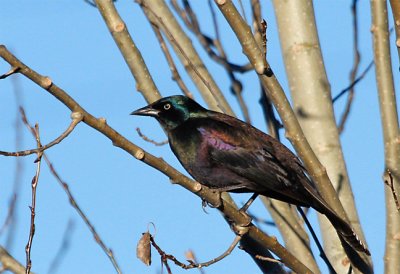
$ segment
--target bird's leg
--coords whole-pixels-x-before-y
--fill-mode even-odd
[[[258,194],[254,193],[250,198],[239,210],[239,212],[243,214],[243,215],[246,219],[246,221],[241,224],[239,226],[246,227],[251,223],[252,219],[246,212],[250,206],[254,201],[257,198]]]
[[[250,198],[243,206],[240,210],[240,211],[245,213],[248,209],[250,206],[258,196],[257,192],[256,194],[255,192]]]

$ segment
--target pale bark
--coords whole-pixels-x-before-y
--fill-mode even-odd
[[[394,85],[393,81],[389,42],[388,20],[387,5],[385,0],[372,0],[371,2],[373,43],[374,49],[374,59],[376,67],[376,79],[380,105],[380,109],[384,140],[385,156],[385,161],[384,180],[390,181],[393,180],[393,185],[398,195],[400,192],[400,137],[398,115]],[[385,266],[385,273],[390,274],[399,273],[400,265],[400,212],[396,210],[396,206],[391,188],[383,184],[385,190],[386,212],[386,235],[385,256],[384,260]]]
[[[360,224],[341,147],[340,141],[333,110],[330,86],[325,70],[317,32],[312,1],[308,0],[288,1],[273,0],[284,60],[295,112],[303,130],[313,150],[325,168],[352,225],[359,236],[365,241]],[[339,274],[348,271],[349,265],[343,263],[347,256],[338,237],[331,223],[323,216],[319,214],[319,218],[324,244],[324,249],[330,261]],[[366,256],[364,260],[369,260],[369,264],[373,264]]]

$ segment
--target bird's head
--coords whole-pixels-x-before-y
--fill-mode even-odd
[[[131,115],[151,116],[156,118],[167,131],[173,129],[177,127],[186,121],[191,117],[195,117],[205,110],[205,109],[193,100],[187,97],[179,95],[175,95],[177,96],[173,96],[162,98],[145,107],[136,110],[131,113]]]

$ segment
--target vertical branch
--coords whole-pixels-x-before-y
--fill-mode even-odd
[[[400,190],[400,137],[398,115],[392,72],[390,53],[388,23],[387,5],[385,0],[371,0],[372,26],[374,53],[374,57],[376,68],[376,79],[380,105],[381,120],[383,131],[385,154],[385,171],[388,170],[393,178],[393,186],[398,194]],[[395,240],[400,230],[400,215],[397,211],[395,202],[390,187],[385,187],[386,213],[386,230],[385,261],[385,273],[398,273],[400,266],[400,240]]]
[[[14,239],[16,229],[17,225],[17,215],[16,210],[18,202],[18,194],[21,187],[22,179],[22,175],[24,171],[24,161],[18,157],[15,159],[16,163],[12,195],[10,199],[8,211],[6,219],[3,225],[0,229],[0,236],[8,227],[8,233],[5,246],[7,249],[11,250]],[[22,89],[19,81],[19,77],[13,77],[12,81],[16,104],[15,132],[15,149],[19,150],[23,142],[22,126],[22,122],[20,118],[20,108],[22,104],[22,99],[21,95]]]
[[[31,200],[32,198],[31,207],[30,205],[31,217],[30,230],[28,242],[25,248],[26,254],[26,269],[25,274],[29,274],[32,265],[31,258],[31,250],[33,239],[35,232],[35,225],[36,203],[36,191],[40,174],[41,160],[43,152],[37,152],[37,158],[35,162],[37,166],[35,176],[33,177],[31,185],[32,189]],[[36,123],[35,128],[31,127],[31,131],[35,133],[36,142],[39,149],[41,146],[39,131],[39,127]]]
[[[193,96],[192,94],[187,87],[180,76],[180,75],[175,64],[166,44],[161,32],[158,26],[153,24],[151,24],[153,30],[157,38],[161,48],[163,52],[169,66],[172,74],[172,78],[177,84],[183,93],[184,94],[188,97],[192,98],[193,100]]]
[[[357,6],[358,0],[353,0],[351,8],[353,24],[353,61],[353,65],[352,69],[350,73],[350,83],[354,83],[356,79],[357,74],[361,58],[358,46],[358,25]],[[349,115],[355,92],[355,84],[349,89],[346,105],[341,118],[338,127],[339,133],[343,132],[345,124]]]
[[[332,103],[330,85],[326,73],[317,31],[312,0],[286,1],[273,0],[278,26],[281,45],[295,111],[304,132],[318,158],[325,168],[334,187],[338,192],[337,194],[358,235],[364,240],[361,228],[341,147],[338,130],[336,125]],[[343,260],[350,254],[343,249],[341,242],[336,235],[335,230],[329,221],[323,215],[319,217],[326,253],[332,264],[339,273],[346,272],[350,265],[343,264]],[[359,258],[350,258],[351,262],[362,267]],[[331,205],[336,196],[324,195],[327,200]],[[355,58],[358,59],[357,46],[355,46]],[[371,264],[371,260],[366,257],[362,258]],[[372,271],[371,265],[369,271]]]

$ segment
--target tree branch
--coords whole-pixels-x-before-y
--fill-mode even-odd
[[[397,193],[400,193],[400,137],[398,115],[392,72],[392,68],[390,55],[388,21],[387,5],[385,0],[371,0],[372,25],[371,29],[373,36],[374,58],[376,68],[375,73],[380,105],[381,120],[383,131],[385,154],[385,166],[384,175],[388,170],[393,177],[393,185]],[[398,214],[391,190],[385,187],[386,215],[386,233],[385,256],[384,262],[385,266],[385,273],[396,273],[400,268],[400,241],[396,239],[396,235],[400,230],[400,214]]]
[[[32,199],[30,208],[31,214],[29,238],[25,248],[26,256],[26,269],[25,274],[29,274],[32,265],[31,258],[31,250],[33,239],[35,232],[35,226],[36,204],[36,193],[40,172],[41,164],[41,160],[44,153],[39,151],[37,154],[37,158],[35,162],[37,166],[36,168],[36,172],[32,180],[31,184],[32,190],[31,199]],[[35,136],[38,148],[42,147],[39,133],[39,127],[37,123],[34,128],[27,124],[31,131],[35,133]]]
[[[57,144],[58,144],[70,134],[75,128],[77,124],[81,121],[83,117],[80,113],[72,113],[71,115],[72,121],[68,128],[64,131],[61,135],[51,142],[43,146],[39,147],[35,149],[25,150],[24,151],[10,152],[0,151],[0,155],[7,156],[13,156],[17,157],[22,156],[27,156],[32,154],[35,153],[43,152],[53,146]]]
[[[2,265],[2,270],[8,270],[16,274],[25,274],[26,272],[26,270],[24,266],[8,253],[6,249],[2,246],[0,244],[0,261]],[[29,273],[33,274],[35,273],[31,272]]]

